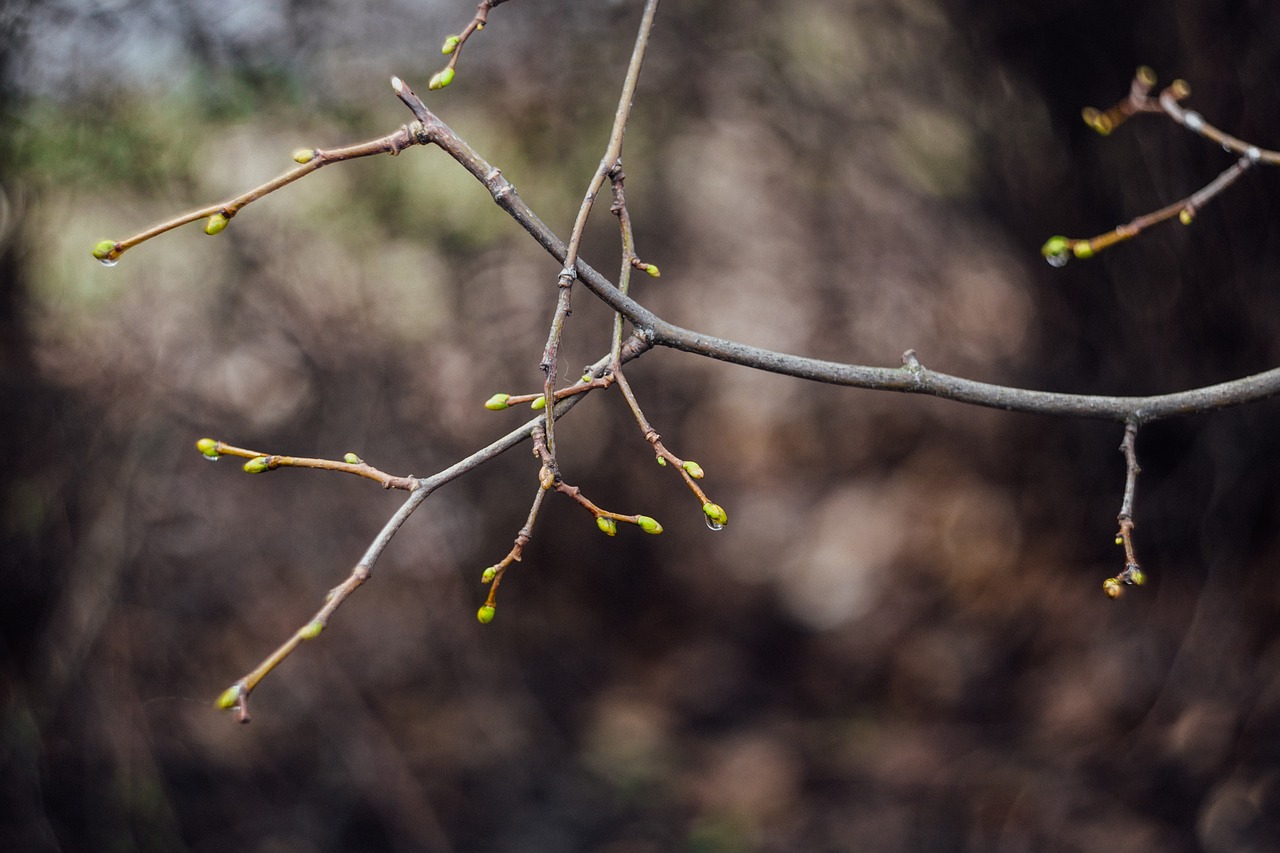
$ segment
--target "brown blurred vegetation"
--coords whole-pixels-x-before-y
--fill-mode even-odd
[[[657,468],[617,395],[597,395],[561,425],[565,473],[601,505],[660,518],[666,534],[604,536],[566,501],[550,501],[524,560],[507,578],[494,625],[477,625],[481,570],[505,553],[533,495],[535,467],[521,449],[434,495],[393,542],[368,586],[256,693],[252,726],[211,710],[212,698],[310,616],[401,499],[347,478],[293,470],[254,478],[201,460],[192,443],[203,434],[268,451],[336,457],[350,450],[392,473],[433,473],[515,423],[480,406],[492,392],[535,389],[556,269],[444,155],[428,150],[331,168],[246,210],[215,240],[191,226],[131,252],[111,271],[89,259],[92,243],[244,189],[284,169],[293,148],[371,139],[409,119],[386,86],[392,72],[424,91],[443,37],[464,25],[471,3],[92,4],[10,1],[0,42],[0,353],[3,573],[0,589],[0,848],[17,850],[494,851],[1262,851],[1280,848],[1280,546],[1275,403],[1148,427],[1139,435],[1138,546],[1151,586],[1110,603],[1099,583],[1122,567],[1111,539],[1124,476],[1118,426],[975,411],[944,402],[818,387],[660,351],[628,370],[647,413],[675,452],[699,461],[732,523],[714,536],[672,473]],[[833,359],[892,365],[911,346],[929,367],[1011,385],[1097,393],[1158,393],[1231,378],[1280,364],[1280,222],[1275,174],[1254,174],[1197,217],[1057,272],[1036,255],[1048,234],[1091,235],[1191,192],[1226,166],[1226,156],[1160,119],[1140,119],[1104,141],[1082,127],[1078,109],[1118,99],[1138,63],[1192,82],[1192,105],[1221,127],[1266,147],[1280,146],[1280,7],[1266,1],[979,3],[968,0],[822,0],[787,5],[744,1],[665,3],[627,141],[628,194],[642,256],[664,270],[638,296],[672,322],[770,347]],[[639,4],[523,0],[503,6],[467,51],[456,83],[428,101],[563,234],[603,147]],[[575,301],[566,364],[586,364],[606,349],[608,317],[584,292]],[[599,270],[614,269],[616,226],[598,212],[584,254]]]

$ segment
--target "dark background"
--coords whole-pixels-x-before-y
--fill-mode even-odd
[[[508,551],[537,484],[523,447],[430,497],[319,641],[305,645],[255,692],[251,726],[212,709],[213,698],[309,618],[403,497],[354,478],[295,470],[248,478],[232,459],[206,465],[193,446],[203,434],[269,452],[338,457],[350,450],[391,473],[431,474],[503,433],[525,416],[482,409],[490,393],[533,391],[558,271],[451,161],[432,149],[332,167],[247,209],[215,240],[191,226],[134,250],[110,271],[90,259],[91,245],[255,185],[286,168],[292,149],[372,139],[409,119],[386,85],[393,72],[424,92],[443,38],[466,24],[470,3],[67,3],[0,6],[0,190],[0,508],[0,847],[17,850],[508,851],[1262,851],[1280,848],[1280,610],[1276,402],[1147,426],[1140,432],[1136,543],[1151,583],[1112,603],[1099,585],[1123,566],[1113,538],[1124,478],[1119,425],[1005,414],[931,400],[810,385],[659,351],[627,369],[647,414],[675,453],[699,461],[731,524],[713,535],[674,474],[657,467],[618,394],[594,395],[559,427],[565,475],[601,506],[658,517],[667,532],[605,537],[567,500],[549,500],[524,558],[506,577],[493,625],[477,625],[481,571]],[[1054,271],[1037,254],[1048,235],[1090,236],[1189,194],[1228,166],[1230,156],[1161,118],[1143,115],[1104,140],[1083,126],[1078,110],[1118,100],[1140,63],[1192,84],[1191,109],[1259,146],[1280,146],[1280,7],[1268,2],[744,2],[665,3],[627,137],[628,192],[641,256],[662,266],[662,280],[636,282],[639,299],[675,323],[794,353],[892,366],[910,346],[928,367],[1009,385],[1088,393],[1157,394],[1247,375],[1279,364],[1277,175],[1259,169],[1199,213],[1192,228],[1169,223],[1095,258]],[[465,53],[456,83],[427,99],[563,235],[603,148],[641,4],[519,1],[502,6]],[[605,351],[610,317],[581,292],[570,323],[566,375]],[[616,225],[598,210],[584,252],[597,269],[615,268]]]

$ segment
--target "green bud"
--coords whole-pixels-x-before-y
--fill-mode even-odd
[[[480,607],[477,613],[477,619],[482,624],[489,624],[493,620],[495,613],[495,607],[487,604],[481,607]]]
[[[454,68],[446,67],[432,76],[429,81],[428,88],[431,90],[437,90],[445,88],[453,81],[455,74]]]
[[[314,620],[300,630],[299,635],[302,639],[307,640],[315,639],[323,631],[325,624],[318,620]]]
[[[363,460],[356,454],[352,452],[349,452],[344,455],[344,462],[353,465],[358,465],[363,463]]]
[[[450,35],[444,42],[441,49],[442,54],[449,55],[453,53],[461,43],[461,38],[457,35]]]
[[[1064,255],[1069,249],[1069,241],[1065,236],[1059,235],[1055,235],[1047,240],[1041,249],[1042,255],[1047,258]]]
[[[224,691],[216,700],[215,707],[223,710],[235,707],[238,703],[242,694],[242,685],[236,684]]]
[[[1100,135],[1107,136],[1111,133],[1115,126],[1113,120],[1105,113],[1091,107],[1087,107],[1082,110],[1082,117],[1087,126],[1088,126]]]
[[[229,221],[229,217],[220,212],[209,217],[206,223],[205,229],[205,233],[212,236],[221,233],[226,227]]]
[[[268,457],[260,456],[252,459],[246,462],[243,467],[246,473],[255,474],[265,472],[269,469]]]
[[[657,464],[662,467],[666,467],[667,463],[666,459],[661,455],[657,455],[656,460]]]
[[[504,393],[498,393],[490,397],[484,404],[485,408],[494,411],[499,411],[508,408],[509,395]]]
[[[660,278],[661,273],[657,265],[651,264],[646,264],[643,268],[646,273],[653,278]]]
[[[1189,226],[1194,222],[1195,212],[1191,207],[1184,207],[1179,213],[1179,222],[1185,226]]]
[[[1144,585],[1146,581],[1146,577],[1144,572],[1135,566],[1128,570],[1126,578],[1128,582],[1134,585],[1140,586]]]
[[[694,479],[701,479],[705,477],[705,472],[699,464],[693,461],[685,461],[683,464],[683,468],[690,477]]]
[[[721,526],[727,525],[727,513],[720,505],[709,502],[703,505],[703,510],[709,521],[713,522]]]
[[[602,516],[597,516],[596,521],[598,528],[608,536],[614,536],[617,531],[617,526],[615,520]]]
[[[301,148],[294,151],[291,156],[294,161],[300,164],[306,164],[312,161],[316,155],[315,149]]]
[[[482,574],[482,583],[488,584],[493,581],[497,574],[497,569],[494,565],[486,568]]]
[[[541,395],[531,402],[531,408],[535,410],[543,410],[546,406],[546,399],[545,395]]]
[[[1093,248],[1087,240],[1082,240],[1075,243],[1071,250],[1077,258],[1084,259],[1092,257],[1095,252]]]
[[[1115,577],[1106,579],[1103,583],[1103,588],[1106,595],[1112,599],[1118,599],[1123,593],[1123,589],[1120,582]]]
[[[654,519],[647,516],[641,515],[636,517],[636,523],[644,532],[655,535],[663,532],[662,526]]]
[[[114,260],[117,256],[117,245],[115,241],[111,240],[100,240],[95,246],[92,252],[93,256],[98,260],[104,262],[108,262]]]
[[[584,383],[588,383],[592,381],[594,377],[593,377],[592,373],[588,372],[584,373],[580,379],[580,382]]]
[[[217,459],[220,455],[217,449],[218,442],[210,438],[202,438],[195,443],[197,448],[205,457],[212,459]]]

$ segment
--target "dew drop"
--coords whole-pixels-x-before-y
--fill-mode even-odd
[[[221,456],[217,455],[212,455],[202,454],[203,458],[204,458],[208,461],[213,462],[217,462]]]
[[[1045,256],[1048,263],[1055,268],[1061,268],[1065,266],[1069,259],[1069,254],[1065,252],[1061,252],[1053,254],[1049,254]]]
[[[709,530],[716,531],[721,531],[726,526],[708,517],[704,520]]]
[[[100,259],[101,264],[106,267],[114,267],[119,263],[118,258],[105,257]]]

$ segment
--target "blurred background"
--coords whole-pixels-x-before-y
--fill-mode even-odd
[[[816,386],[659,350],[627,368],[643,407],[673,452],[700,462],[731,523],[715,534],[672,470],[659,469],[618,394],[594,394],[558,428],[564,474],[603,507],[658,517],[666,533],[605,536],[568,500],[548,500],[525,558],[506,575],[494,624],[478,625],[482,570],[506,554],[537,484],[523,447],[434,494],[317,642],[307,644],[255,691],[251,726],[212,709],[212,699],[308,619],[403,498],[358,479],[292,469],[248,478],[233,459],[207,465],[193,447],[205,434],[260,451],[339,458],[350,450],[390,473],[429,475],[511,429],[528,413],[485,411],[491,393],[534,391],[558,270],[450,159],[428,148],[331,167],[246,209],[214,240],[192,225],[131,251],[111,270],[89,257],[93,244],[245,190],[287,169],[294,148],[348,144],[386,134],[410,118],[387,86],[395,73],[424,93],[443,39],[470,20],[470,1],[192,3],[187,0],[13,0],[0,6],[0,572],[0,846],[7,850],[500,851],[1260,851],[1280,849],[1280,451],[1277,402],[1153,425],[1140,432],[1136,542],[1150,585],[1110,602],[1099,585],[1124,564],[1113,538],[1124,478],[1118,425],[1006,414],[932,400]],[[1221,381],[1280,365],[1280,226],[1275,169],[1248,176],[1185,227],[1171,223],[1089,261],[1051,270],[1037,252],[1048,235],[1091,236],[1189,194],[1231,164],[1228,154],[1157,117],[1140,117],[1105,140],[1083,126],[1078,111],[1120,99],[1140,63],[1192,85],[1191,109],[1260,146],[1280,147],[1280,6],[1263,0],[984,2],[969,0],[664,3],[627,138],[625,166],[640,255],[664,272],[636,283],[638,299],[672,322],[754,344],[829,359],[895,366],[908,346],[931,368],[1004,384],[1072,392],[1151,394]],[[427,101],[564,236],[605,143],[641,3],[523,0],[502,5],[465,52],[456,82]],[[564,376],[606,351],[610,316],[581,291],[569,327]],[[616,270],[616,222],[599,209],[583,253],[599,270]]]

